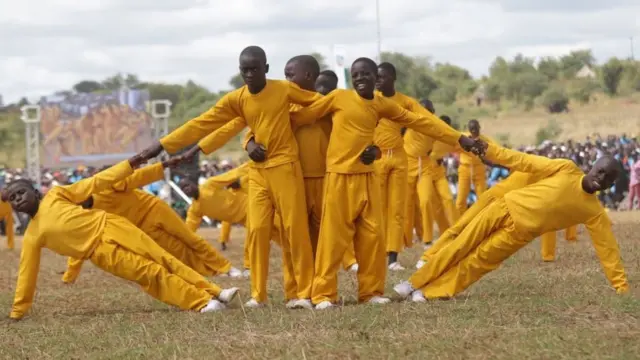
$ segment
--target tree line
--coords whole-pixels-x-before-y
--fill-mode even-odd
[[[474,78],[468,70],[454,64],[434,62],[430,57],[412,56],[397,52],[382,52],[382,61],[387,61],[395,65],[397,70],[396,86],[399,91],[417,98],[430,98],[438,108],[451,109],[450,113],[459,113],[461,108],[476,108],[472,113],[478,117],[486,113],[484,109],[500,110],[518,108],[530,110],[539,105],[551,113],[569,111],[571,103],[588,103],[599,93],[615,96],[623,96],[640,91],[640,62],[629,59],[612,58],[601,64],[597,63],[591,49],[573,51],[563,56],[537,59],[519,54],[510,59],[498,57],[490,64],[486,77]],[[69,95],[76,93],[87,93],[113,91],[125,86],[136,89],[148,89],[152,99],[169,99],[172,104],[170,124],[173,128],[205,111],[227,92],[244,85],[238,73],[230,78],[227,90],[213,91],[191,79],[184,84],[145,81],[134,74],[116,74],[103,80],[87,79],[72,85],[70,89],[62,89],[56,94]],[[18,118],[20,106],[29,102],[24,98],[16,104],[11,104],[0,111],[0,141],[2,150],[23,136],[14,132],[24,129]],[[324,69],[329,68],[326,60],[321,54],[313,53]]]

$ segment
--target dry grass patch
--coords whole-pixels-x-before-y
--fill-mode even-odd
[[[355,306],[355,277],[344,273],[341,278],[341,292],[345,305],[330,312],[287,311],[282,304],[282,287],[279,254],[274,248],[271,262],[272,274],[270,279],[271,307],[258,310],[242,309],[239,302],[229,311],[205,315],[177,311],[152,299],[132,285],[104,273],[88,264],[75,285],[63,286],[59,272],[65,269],[65,259],[47,251],[43,253],[37,298],[33,310],[22,322],[14,323],[0,319],[0,359],[203,359],[207,358],[260,359],[627,359],[640,358],[640,275],[640,243],[637,235],[640,230],[639,213],[614,213],[615,232],[619,240],[632,289],[629,296],[616,296],[607,284],[586,233],[582,231],[576,244],[559,241],[558,260],[554,263],[541,263],[538,240],[522,250],[499,270],[489,275],[456,299],[418,305],[397,301],[385,307]],[[1,249],[0,257],[4,269],[0,274],[0,306],[7,315],[12,301],[19,253]],[[225,254],[239,267],[241,263],[243,231],[234,228],[232,244]],[[239,284],[243,302],[248,298],[248,281],[216,277],[214,281],[224,286]],[[411,267],[420,255],[416,246],[402,255],[401,262]],[[393,284],[409,276],[411,271],[389,274],[387,290],[391,296]],[[217,230],[201,230],[210,239],[217,239]]]

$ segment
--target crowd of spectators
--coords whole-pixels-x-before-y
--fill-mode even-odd
[[[640,150],[637,137],[630,137],[625,134],[620,136],[610,135],[604,138],[597,133],[580,142],[569,140],[565,142],[558,142],[546,141],[537,146],[518,147],[518,150],[529,153],[552,158],[565,158],[570,159],[587,172],[596,160],[605,153],[611,154],[619,161],[624,170],[612,188],[599,194],[600,201],[608,208],[615,210],[623,210],[632,209],[637,206],[640,195]],[[88,166],[80,166],[69,169],[43,169],[41,176],[41,192],[46,193],[52,186],[71,184],[94,174],[99,169]],[[199,167],[199,183],[203,182],[208,178],[225,172],[239,165],[229,160],[214,161],[210,160],[202,160]],[[179,213],[184,213],[186,202],[171,196],[171,187],[163,180],[144,186],[145,190],[166,200],[174,199],[173,205]],[[457,190],[457,176],[458,154],[451,154],[444,159],[451,190],[455,197]],[[13,180],[27,177],[24,169],[11,169],[0,165],[0,188]],[[487,181],[489,187],[508,176],[509,170],[497,166],[487,168]],[[472,188],[467,201],[469,205],[476,201],[477,197]],[[17,224],[25,224],[25,219],[18,218]],[[175,174],[173,180],[178,180]]]

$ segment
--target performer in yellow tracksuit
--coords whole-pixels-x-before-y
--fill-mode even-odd
[[[7,249],[13,249],[15,245],[14,243],[15,239],[14,222],[13,215],[13,211],[10,204],[4,201],[0,201],[0,219],[4,219],[5,229],[7,240]]]
[[[145,185],[164,179],[164,168],[177,165],[180,159],[174,158],[167,161],[160,162],[137,170],[130,176],[103,192],[94,194],[81,204],[83,208],[103,210],[109,213],[121,216],[143,231],[161,247],[182,262],[204,276],[213,276],[221,274],[226,274],[233,277],[241,277],[241,272],[237,269],[232,267],[229,261],[219,254],[217,250],[187,226],[173,209],[165,202],[156,196],[139,189]],[[83,260],[69,258],[67,270],[62,278],[65,283],[75,282],[81,270]]]
[[[228,123],[238,121],[238,126],[232,129],[236,134],[248,125],[255,135],[256,143],[261,144],[266,152],[266,160],[261,162],[251,161],[249,173],[249,243],[250,249],[252,298],[245,306],[252,307],[261,307],[267,302],[267,290],[268,262],[257,261],[268,257],[275,213],[280,213],[293,262],[300,306],[310,308],[311,287],[313,280],[313,269],[308,265],[314,261],[309,234],[302,173],[299,161],[298,147],[291,126],[289,115],[289,103],[307,105],[322,96],[316,93],[303,90],[291,82],[266,79],[268,67],[264,51],[255,45],[244,49],[239,57],[240,66],[246,85],[223,96],[214,107],[198,117],[191,120],[161,140],[162,146],[155,145],[141,153],[145,158],[158,155],[162,148],[170,152],[175,152],[194,143]]]
[[[141,164],[141,158],[135,157],[72,185],[53,187],[43,198],[30,182],[18,180],[8,186],[1,197],[10,202],[14,210],[28,214],[31,218],[23,240],[14,302],[10,317],[14,319],[21,319],[31,307],[35,293],[42,249],[47,248],[60,255],[80,259],[89,259],[98,267],[118,277],[138,283],[144,291],[157,299],[185,310],[195,310],[203,312],[224,309],[222,302],[228,302],[237,294],[237,288],[223,290],[210,282],[167,252],[158,245],[141,230],[122,217],[93,209],[84,209],[78,205],[94,194],[104,191],[133,173],[133,169]]]
[[[222,174],[211,177],[207,180],[213,185],[215,184],[221,188],[228,188],[233,192],[241,192],[247,195],[248,191],[248,177],[249,163],[247,162]],[[222,250],[226,250],[226,246],[230,239],[231,228],[232,224],[227,221],[221,221],[221,227],[219,241],[222,246]]]
[[[427,166],[423,193],[427,200],[425,211],[423,223],[423,240],[426,247],[430,246],[432,242],[434,231],[434,221],[438,226],[440,234],[441,234],[454,224],[458,217],[457,211],[442,162],[443,157],[447,154],[454,151],[459,150],[459,147],[454,147],[438,141],[433,144],[433,148],[425,162]],[[443,116],[442,118],[449,126],[451,123],[448,117]]]
[[[352,64],[351,71],[354,90],[337,89],[305,108],[290,115],[294,124],[311,123],[332,113],[333,127],[327,155],[327,174],[325,178],[325,204],[332,204],[324,207],[315,265],[317,274],[314,279],[312,300],[318,310],[330,308],[337,299],[337,274],[347,247],[353,244],[358,265],[359,301],[377,304],[389,303],[389,299],[382,297],[386,275],[385,256],[385,245],[380,231],[382,211],[380,207],[380,186],[370,164],[374,159],[369,157],[375,129],[380,118],[386,118],[448,143],[455,144],[459,141],[469,148],[477,146],[475,142],[463,136],[427,111],[419,115],[403,109],[392,100],[374,94],[377,66],[373,61],[367,58],[359,58]]]
[[[429,210],[432,206],[433,182],[432,174],[437,171],[435,162],[428,155],[432,152],[435,143],[433,139],[408,128],[404,136],[404,148],[408,156],[408,184],[406,200],[405,224],[404,229],[405,243],[412,243],[414,230],[425,245],[432,243],[434,218]],[[436,110],[430,100],[424,98],[418,106],[433,114]],[[434,217],[441,231],[449,226],[445,216]],[[425,110],[409,109],[415,112]]]
[[[519,189],[539,181],[544,174],[542,173],[528,173],[513,171],[507,178],[499,182],[481,195],[478,199],[455,223],[455,224],[442,233],[434,245],[425,251],[422,256],[416,267],[420,268],[440,251],[456,239],[462,232],[484,209],[495,201],[502,198],[505,194],[513,190]],[[554,174],[552,172],[549,176]]]
[[[541,254],[543,261],[547,262],[551,262],[555,260],[556,238],[556,232],[549,232],[541,236]],[[573,242],[577,241],[577,228],[578,224],[565,229],[565,240],[568,241]]]
[[[628,286],[617,243],[611,229],[611,222],[595,193],[611,186],[622,170],[612,156],[602,156],[587,175],[570,160],[549,158],[526,154],[489,144],[485,157],[490,161],[516,171],[537,174],[544,179],[520,189],[511,191],[484,209],[469,224],[456,239],[440,251],[423,267],[413,274],[409,280],[395,286],[394,290],[403,296],[411,296],[414,301],[423,301],[427,298],[444,298],[454,296],[467,288],[487,273],[497,269],[504,260],[542,234],[584,223],[590,233],[597,254],[607,277],[617,293],[628,292]]]
[[[404,149],[404,143],[402,133],[402,125],[385,118],[381,118],[375,130],[373,143],[380,149],[382,154],[381,158],[374,163],[375,172],[378,177],[381,187],[381,201],[383,214],[382,219],[382,230],[388,256],[389,270],[400,270],[404,269],[398,261],[398,254],[406,247],[412,247],[412,241],[405,243],[404,226],[406,207],[405,203],[408,183],[407,164],[407,155]],[[377,95],[383,96],[394,101],[406,109],[408,104],[412,104],[416,102],[395,90],[396,70],[394,66],[386,61],[378,65],[378,78],[376,84],[378,90]]]
[[[476,195],[479,197],[487,188],[486,177],[486,167],[480,158],[464,152],[460,152],[460,162],[458,170],[458,189],[456,203],[458,214],[462,215],[467,209],[467,199],[470,192],[471,183],[473,183]],[[480,139],[486,142],[492,142],[489,138],[480,134],[480,123],[476,120],[470,120],[467,125],[469,132],[467,133],[473,139]]]

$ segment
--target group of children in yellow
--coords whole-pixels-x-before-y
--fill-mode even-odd
[[[263,49],[250,45],[239,56],[239,69],[246,85],[223,96],[210,110],[191,120],[136,156],[72,185],[54,187],[43,197],[27,179],[16,180],[3,189],[2,197],[15,211],[28,214],[31,219],[24,235],[11,319],[21,319],[32,306],[42,247],[70,258],[63,281],[73,283],[86,259],[107,272],[140,285],[151,296],[182,309],[204,312],[223,310],[238,294],[238,288],[223,289],[204,278],[216,275],[243,276],[217,250],[196,233],[203,216],[223,221],[223,237],[228,238],[230,224],[243,224],[247,229],[244,267],[250,278],[251,298],[244,307],[262,307],[268,302],[267,281],[271,240],[277,243],[282,251],[286,308],[329,309],[338,301],[337,274],[342,267],[357,272],[359,302],[373,304],[390,303],[384,292],[387,270],[402,270],[397,254],[412,244],[415,227],[425,243],[432,242],[434,221],[443,233],[433,247],[427,249],[410,279],[394,286],[396,294],[416,302],[455,296],[538,236],[545,234],[546,254],[552,258],[556,231],[586,225],[607,277],[618,294],[629,290],[610,220],[595,194],[611,186],[621,169],[611,156],[602,156],[587,175],[569,160],[543,158],[503,148],[480,135],[480,124],[471,121],[468,134],[462,134],[438,117],[429,101],[422,103],[395,90],[396,70],[391,64],[360,57],[351,64],[352,90],[337,89],[337,78],[332,71],[321,72],[317,61],[310,55],[295,56],[285,66],[286,81],[266,79],[269,66]],[[250,128],[243,143],[251,162],[199,185],[185,177],[178,185],[193,200],[185,223],[165,202],[137,188],[163,178],[163,172],[201,151],[209,155],[246,127]],[[454,204],[441,163],[447,152],[461,152],[459,200]],[[485,192],[485,162],[507,167],[513,173],[505,180]],[[480,198],[468,211],[464,202],[472,181]],[[171,154],[191,146],[184,154],[141,167],[164,151]]]

